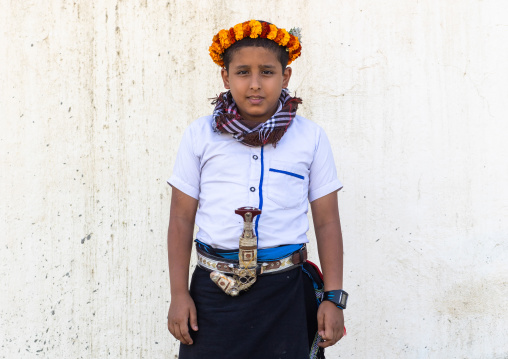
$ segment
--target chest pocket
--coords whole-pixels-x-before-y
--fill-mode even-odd
[[[306,185],[308,182],[308,170],[303,166],[281,161],[272,160],[269,167],[267,183],[267,197],[272,201],[284,208],[294,208],[300,205],[306,198]]]

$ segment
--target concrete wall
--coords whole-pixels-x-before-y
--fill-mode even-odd
[[[503,0],[271,1],[241,2],[219,1],[62,1],[0,0],[0,159],[1,163],[0,324],[0,358],[177,358],[177,343],[166,330],[166,315],[170,299],[165,240],[171,192],[164,180],[170,176],[182,132],[193,119],[211,112],[208,98],[220,92],[219,70],[207,55],[213,33],[249,18],[265,19],[287,28],[303,27],[303,55],[295,64],[290,88],[305,100],[300,112],[325,128],[333,145],[338,170],[346,188],[339,194],[345,244],[345,288],[350,292],[350,306],[345,313],[348,336],[327,353],[329,358],[508,358],[508,241],[508,147],[506,143],[508,100],[508,3]]]

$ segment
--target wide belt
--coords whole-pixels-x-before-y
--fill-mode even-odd
[[[302,264],[307,260],[307,250],[304,244],[300,250],[294,252],[288,256],[274,261],[257,261],[256,271],[257,275],[274,274],[293,269]],[[197,248],[197,265],[201,268],[211,272],[215,271],[224,274],[234,274],[235,270],[239,268],[238,260],[231,260],[216,256]]]

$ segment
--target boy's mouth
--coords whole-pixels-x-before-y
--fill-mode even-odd
[[[255,96],[251,96],[247,97],[250,103],[255,105],[261,103],[264,98],[263,97]]]

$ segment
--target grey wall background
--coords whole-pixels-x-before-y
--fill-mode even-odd
[[[224,1],[0,1],[0,155],[1,166],[0,323],[0,358],[177,358],[177,343],[166,330],[166,316],[170,299],[165,240],[171,191],[164,181],[169,177],[183,130],[196,118],[212,111],[208,98],[222,91],[218,68],[207,56],[211,38],[218,30],[252,18],[268,20],[286,28],[303,27],[303,55],[294,65],[290,89],[305,100],[299,112],[325,128],[333,145],[338,172],[346,187],[339,194],[345,244],[345,287],[352,297],[346,314],[347,336],[327,354],[329,358],[508,358],[508,306],[508,195],[507,126],[508,94],[508,4],[504,1],[489,0],[285,1],[228,2]]]

